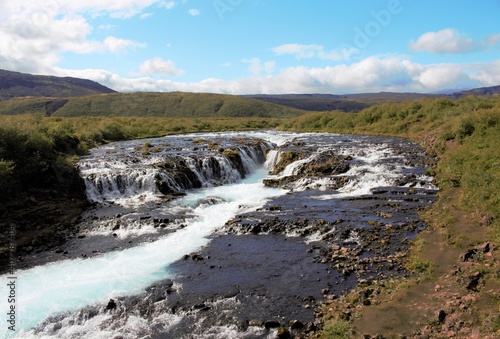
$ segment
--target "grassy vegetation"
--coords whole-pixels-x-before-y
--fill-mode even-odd
[[[323,333],[323,338],[328,339],[347,339],[351,338],[350,330],[350,326],[349,322],[338,318],[334,318],[334,319],[326,324]]]
[[[42,97],[25,97],[21,98],[13,98],[9,100],[0,101],[0,114],[5,115],[32,114],[46,115],[46,105],[52,100]]]
[[[229,95],[216,94],[172,92],[168,93],[142,93],[116,93],[81,96],[64,99],[46,98],[15,98],[8,100],[0,101],[0,114],[15,114],[34,113],[64,117],[95,116],[148,117],[158,117],[171,118],[178,117],[189,118],[222,117],[293,117],[303,114],[304,111],[261,101],[256,99]]]

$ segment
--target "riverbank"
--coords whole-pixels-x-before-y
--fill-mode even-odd
[[[59,246],[65,243],[69,237],[75,236],[79,231],[77,226],[81,218],[82,213],[88,208],[89,204],[85,196],[84,188],[79,192],[71,194],[66,194],[56,190],[32,190],[28,194],[16,197],[15,199],[3,204],[0,210],[0,228],[2,232],[2,249],[0,253],[0,275],[11,269],[9,262],[10,258],[14,259],[12,268],[16,270],[28,267],[24,262],[25,256],[35,256],[40,253],[53,251]],[[15,245],[11,251],[8,245],[7,230],[15,229]]]
[[[496,243],[489,241],[491,231],[476,216],[464,213],[458,208],[459,195],[456,189],[439,193],[439,198],[435,205],[424,213],[429,228],[419,234],[413,244],[407,266],[417,267],[418,274],[409,277],[385,280],[370,284],[363,284],[338,300],[326,302],[322,309],[325,314],[325,328],[322,337],[330,338],[333,332],[342,337],[389,338],[404,336],[410,338],[497,338],[500,333],[499,310],[500,286],[498,279],[500,256]],[[442,211],[448,211],[453,219],[449,225],[443,225]],[[362,296],[368,295],[368,303]],[[450,244],[450,237],[456,239]]]

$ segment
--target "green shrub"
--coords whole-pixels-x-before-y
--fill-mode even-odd
[[[456,133],[457,137],[460,139],[464,139],[464,138],[473,134],[475,130],[475,127],[472,119],[471,118],[467,118],[463,120],[462,120]]]
[[[328,339],[346,339],[350,338],[350,325],[347,321],[339,319],[334,319],[327,322],[324,327],[323,332],[324,336]]]

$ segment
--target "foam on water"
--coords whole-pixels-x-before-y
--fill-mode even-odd
[[[372,188],[387,186],[392,186],[397,179],[402,177],[401,165],[392,161],[390,164],[385,162],[388,158],[404,160],[402,156],[397,156],[389,149],[388,145],[375,145],[366,145],[362,148],[349,148],[343,149],[341,153],[345,155],[351,155],[353,159],[351,162],[351,169],[340,176],[348,176],[350,179],[347,184],[340,188],[337,193],[318,196],[317,199],[326,200],[338,198],[351,197],[371,194]],[[321,186],[321,182],[317,183]]]
[[[51,315],[67,311],[73,311],[93,303],[106,302],[109,298],[139,293],[146,287],[154,282],[169,277],[168,265],[181,258],[184,254],[192,252],[207,244],[209,235],[238,213],[246,212],[262,206],[268,198],[284,194],[285,190],[266,188],[262,183],[262,178],[268,174],[263,168],[239,183],[230,185],[203,189],[192,193],[176,203],[180,205],[196,205],[195,200],[205,200],[209,197],[220,197],[219,204],[199,204],[192,210],[196,216],[181,229],[156,241],[117,252],[113,252],[89,259],[66,260],[22,271],[16,272],[18,287],[18,317],[17,328],[22,329],[20,337],[24,337],[26,332]],[[0,295],[7,295],[7,287],[3,284],[0,288]],[[7,309],[6,298],[2,298],[2,309]],[[0,281],[7,281],[7,276],[1,276]],[[0,331],[6,331],[6,325],[1,327]],[[5,336],[9,334],[6,332],[1,333]]]

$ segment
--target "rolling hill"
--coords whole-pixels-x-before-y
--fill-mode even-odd
[[[378,93],[368,93],[340,95],[326,94],[294,94],[272,95],[252,95],[246,96],[264,101],[305,110],[310,111],[329,111],[338,110],[346,112],[358,112],[366,108],[377,104],[389,102],[400,102],[410,100],[415,100],[425,98],[436,97],[437,95],[430,94],[410,93],[401,93],[382,92]]]
[[[70,77],[60,77],[40,75],[34,75],[3,70],[0,70],[0,100],[4,100],[16,97],[67,97],[103,93],[112,93],[116,91],[90,80]]]
[[[176,117],[291,117],[301,115],[306,111],[265,102],[255,99],[229,95],[200,93],[185,93],[181,92],[159,93],[137,92],[135,93],[114,93],[65,98],[45,98],[40,97],[18,98],[13,98],[9,100],[0,101],[0,114],[9,115],[16,114],[35,113],[50,116],[72,117],[83,116],[123,116]]]

